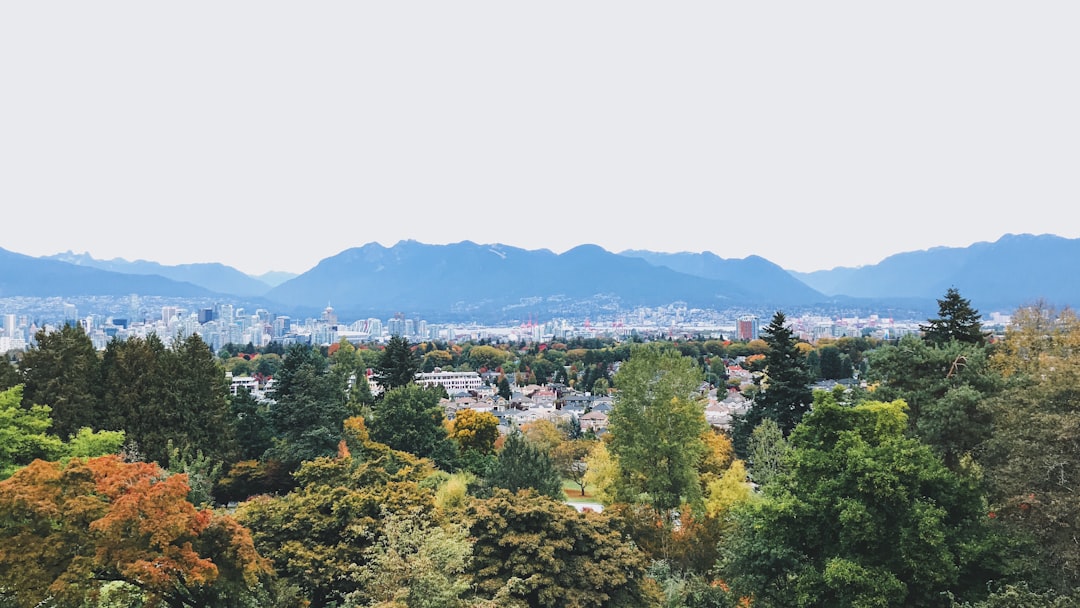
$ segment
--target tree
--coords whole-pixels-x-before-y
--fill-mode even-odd
[[[763,497],[738,510],[736,532],[725,545],[721,573],[738,594],[754,595],[754,606],[946,606],[946,593],[960,600],[978,598],[996,572],[988,570],[992,548],[985,509],[977,479],[973,475],[952,473],[928,447],[908,437],[904,402],[868,402],[853,406],[837,404],[834,394],[819,390],[812,410],[790,436],[791,451],[785,460],[788,470],[763,488]]]
[[[512,397],[512,390],[509,381],[505,375],[500,375],[497,385],[497,394],[505,400],[509,401]]]
[[[407,339],[400,336],[393,336],[389,340],[378,361],[374,368],[374,378],[384,394],[394,388],[413,383],[420,366],[419,356],[413,352]]]
[[[927,324],[920,326],[925,342],[935,346],[943,346],[954,340],[965,344],[984,345],[988,334],[982,331],[981,316],[968,299],[961,297],[957,289],[950,287],[947,291],[945,297],[937,300],[939,308],[938,317],[929,319]]]
[[[320,353],[305,345],[296,344],[290,347],[276,381],[272,395],[275,402],[270,406],[269,417],[275,436],[274,444],[264,456],[284,463],[289,470],[295,470],[303,461],[334,454],[342,437],[343,422],[349,416],[344,387],[334,381],[339,378],[327,373],[326,361]]]
[[[16,605],[29,608],[51,596],[62,605],[80,605],[97,594],[105,582],[122,581],[141,597],[136,605],[175,608],[211,606],[238,607],[256,596],[261,585],[271,578],[270,564],[256,553],[249,533],[232,518],[198,510],[186,500],[189,489],[184,475],[167,475],[154,463],[125,463],[117,456],[73,460],[65,465],[38,460],[0,484],[0,586],[15,590]]]
[[[473,451],[483,454],[490,454],[494,452],[495,442],[499,435],[498,426],[498,418],[490,412],[482,412],[471,409],[464,409],[457,412],[451,426],[450,437],[456,442],[462,452]]]
[[[34,405],[27,409],[22,407],[23,390],[21,385],[0,392],[0,480],[10,477],[16,469],[40,458],[52,460],[59,456],[63,451],[62,442],[55,435],[46,434],[52,424],[49,407]]]
[[[643,500],[652,506],[657,515],[670,522],[672,511],[684,503],[699,504],[701,496],[698,467],[705,451],[701,436],[707,429],[703,409],[696,392],[702,381],[702,372],[694,360],[683,356],[676,350],[644,345],[635,348],[615,376],[617,392],[609,420],[609,429],[612,439],[608,447],[618,464],[619,475],[616,484],[617,499],[624,502],[636,502]]]
[[[566,434],[550,419],[543,418],[526,423],[521,426],[521,432],[530,443],[538,448],[549,456],[553,456],[555,449],[561,444],[567,440]]]
[[[733,440],[737,453],[746,455],[746,443],[751,432],[764,419],[774,420],[786,436],[792,431],[812,404],[811,376],[803,354],[798,347],[793,332],[786,325],[786,316],[778,310],[763,333],[763,338],[768,346],[764,361],[764,375],[758,380],[760,388],[745,416],[737,419],[733,431]]]
[[[67,437],[83,426],[97,429],[118,427],[106,426],[100,418],[101,395],[98,390],[100,379],[100,359],[90,339],[80,325],[65,325],[56,331],[46,332],[43,328],[35,336],[36,345],[25,352],[20,362],[20,371],[24,385],[24,404],[28,407],[32,404],[47,405],[52,408],[53,430],[59,437]]]
[[[473,560],[471,568],[479,594],[490,596],[510,587],[509,596],[532,608],[559,606],[565,608],[619,607],[634,608],[652,606],[658,598],[646,584],[644,556],[621,533],[619,522],[605,513],[579,513],[563,503],[530,491],[510,492],[498,489],[490,499],[473,501],[467,509],[470,536],[475,539]]]
[[[8,478],[18,469],[37,459],[53,460],[72,457],[94,457],[117,453],[124,441],[124,432],[102,431],[94,432],[86,426],[76,432],[67,443],[48,432],[52,424],[49,407],[36,405],[26,408],[22,406],[22,384],[0,392],[0,480]]]
[[[1077,542],[1080,518],[1080,437],[1080,320],[1071,309],[1058,310],[1040,302],[1016,311],[993,363],[1006,375],[1006,387],[990,404],[995,430],[979,451],[988,484],[990,507],[997,523],[1018,543],[1012,554],[1015,567],[1036,591],[1051,590],[1062,594],[1080,588],[1080,546]]]
[[[171,440],[181,454],[194,454],[200,451],[212,460],[223,461],[234,458],[236,451],[234,422],[229,405],[229,384],[222,369],[217,363],[209,346],[197,333],[175,342],[168,352],[163,369],[166,378],[161,410],[155,414],[160,430],[157,435],[163,439],[161,447],[155,442],[141,444],[142,449],[161,463],[167,463],[168,453],[160,454],[156,452]]]
[[[587,484],[586,480],[587,466],[586,461],[595,441],[581,439],[561,441],[552,451],[552,458],[557,469],[562,477],[571,480],[580,487],[581,496],[585,496]]]
[[[934,346],[914,336],[905,336],[895,345],[883,346],[869,354],[868,381],[872,383],[874,398],[878,400],[903,399],[908,406],[908,419],[911,432],[936,450],[951,469],[957,470],[964,455],[970,453],[989,437],[992,429],[992,419],[987,399],[999,391],[1002,383],[1001,374],[990,366],[986,347],[956,341]]]
[[[104,352],[101,366],[102,404],[102,420],[105,428],[124,429],[128,440],[142,451],[148,446],[156,452],[150,458],[164,457],[165,438],[171,429],[163,427],[162,413],[166,379],[165,364],[168,349],[156,334],[151,334],[144,338],[133,336],[123,340],[115,337],[109,341]]]
[[[456,448],[449,439],[439,395],[436,390],[412,383],[394,388],[385,393],[371,423],[371,435],[374,440],[395,449],[433,460],[443,469],[451,468],[455,459]]]
[[[0,390],[5,390],[23,383],[23,381],[15,364],[13,364],[9,356],[3,354],[3,361],[0,361]]]
[[[785,460],[790,448],[776,422],[770,419],[765,419],[753,431],[749,440],[748,450],[751,467],[750,476],[756,483],[762,486],[766,485],[786,470]]]
[[[818,351],[819,361],[820,377],[825,380],[839,380],[853,377],[853,367],[850,359],[839,350],[836,346],[829,345],[821,347]]]
[[[489,481],[492,486],[506,489],[512,492],[522,489],[533,489],[546,496],[561,499],[565,497],[562,487],[562,479],[549,456],[539,448],[528,442],[520,431],[515,430],[508,435],[494,465]]]
[[[365,606],[375,608],[403,607],[412,608],[465,608],[467,604],[464,598],[471,589],[471,580],[466,571],[473,551],[466,527],[455,523],[440,524],[430,514],[420,511],[388,512],[383,522],[383,536],[365,551],[366,565],[356,573],[359,589],[346,596],[345,608]]]
[[[430,462],[372,441],[362,418],[355,417],[345,421],[344,444],[335,457],[322,457],[304,463],[296,473],[297,488],[281,497],[260,496],[243,503],[237,511],[237,518],[251,530],[255,545],[261,553],[270,559],[280,576],[299,587],[310,600],[312,608],[323,608],[340,603],[346,596],[359,590],[361,583],[354,574],[368,567],[371,549],[382,536],[387,515],[413,512],[430,513],[433,508],[433,492],[419,483],[433,473]]]

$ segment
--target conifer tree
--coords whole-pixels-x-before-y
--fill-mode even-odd
[[[949,288],[944,298],[937,300],[939,307],[938,318],[928,319],[928,324],[920,326],[924,340],[933,345],[938,346],[946,345],[953,340],[964,343],[980,345],[985,344],[987,335],[982,329],[980,312],[972,307],[969,300],[960,296],[959,291],[955,288]]]
[[[748,438],[755,427],[765,418],[775,421],[785,436],[790,433],[810,408],[813,398],[810,386],[812,379],[805,357],[798,348],[794,333],[787,327],[786,316],[778,310],[763,333],[763,338],[768,346],[765,356],[765,374],[760,380],[761,389],[754,398],[753,404],[744,416],[736,421],[732,439],[738,454],[745,455]]]
[[[554,498],[563,498],[562,479],[550,457],[540,449],[530,443],[520,431],[514,431],[507,436],[503,448],[499,453],[489,481],[493,487],[505,488],[511,492],[531,488],[544,495]]]
[[[412,350],[407,339],[400,336],[391,337],[374,368],[374,378],[382,390],[384,394],[394,388],[412,383],[420,367],[420,361],[418,357]]]
[[[46,405],[52,408],[53,432],[61,438],[66,438],[83,426],[98,429],[104,428],[100,420],[100,395],[98,389],[100,377],[100,359],[90,339],[81,326],[65,325],[56,331],[46,332],[43,328],[35,335],[36,345],[25,353],[20,364],[20,371],[25,385],[23,397],[25,406]]]

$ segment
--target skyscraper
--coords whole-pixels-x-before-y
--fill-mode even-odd
[[[737,336],[739,340],[754,340],[759,338],[759,321],[756,316],[749,315],[738,318],[737,322]]]

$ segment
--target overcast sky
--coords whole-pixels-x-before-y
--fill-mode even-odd
[[[994,240],[1007,233],[1080,235],[1080,2],[909,1],[793,2],[386,1],[252,2],[27,2],[0,3],[0,247],[33,256],[84,250],[99,258],[149,259],[168,264],[219,261],[254,274],[273,269],[300,272],[349,247],[409,239],[438,244],[468,240],[559,252],[592,242],[609,250],[710,251],[726,259],[758,254],[786,268],[805,271],[876,263],[892,253]]]

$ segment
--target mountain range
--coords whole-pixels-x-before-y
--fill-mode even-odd
[[[534,315],[594,315],[681,302],[689,307],[722,310],[755,309],[854,309],[895,308],[935,311],[937,299],[954,286],[980,310],[1008,311],[1041,298],[1058,307],[1080,303],[1080,284],[1067,279],[1080,269],[1080,240],[1047,235],[1009,234],[994,242],[982,242],[961,248],[942,247],[893,255],[874,265],[806,273],[790,272],[759,256],[728,260],[711,253],[662,253],[640,250],[613,253],[595,245],[582,245],[558,255],[546,249],[528,250],[501,244],[479,244],[469,241],[446,245],[430,245],[408,240],[387,248],[374,242],[342,251],[302,274],[253,277],[223,264],[164,265],[144,260],[97,260],[86,254],[64,253],[37,258],[0,249],[0,297],[124,296],[134,293],[171,297],[246,298],[287,314],[312,314],[331,304],[343,318],[384,317],[397,312],[433,318],[496,321]]]

